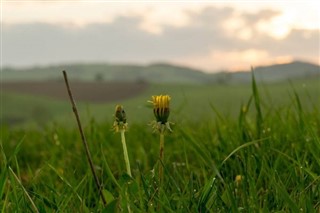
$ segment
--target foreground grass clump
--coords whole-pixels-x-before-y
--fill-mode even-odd
[[[159,149],[158,134],[152,134],[152,130],[145,124],[131,122],[127,135],[132,177],[127,174],[122,155],[122,145],[119,141],[119,135],[109,131],[112,124],[108,122],[98,124],[93,120],[84,128],[97,173],[104,187],[103,191],[108,203],[105,208],[99,197],[85,157],[77,129],[66,129],[62,126],[48,127],[45,131],[29,130],[11,130],[2,126],[1,133],[0,207],[3,212],[24,212],[29,211],[50,212],[54,211],[67,212],[96,212],[102,210],[114,212],[155,212],[161,204],[161,212],[223,212],[228,211],[259,212],[281,211],[292,212],[318,212],[320,207],[320,113],[316,107],[306,111],[298,96],[294,94],[292,103],[286,107],[262,106],[256,86],[253,81],[253,97],[240,107],[238,118],[231,118],[220,114],[215,110],[206,113],[216,115],[216,120],[210,120],[204,117],[197,122],[187,121],[174,125],[173,133],[166,136],[166,156],[163,163],[164,178],[160,188],[158,183]]]

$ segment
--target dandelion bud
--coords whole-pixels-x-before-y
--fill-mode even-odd
[[[124,112],[123,106],[119,105],[117,105],[115,109],[115,118],[117,122],[121,122],[126,123],[126,117],[125,110]]]
[[[120,130],[126,130],[127,126],[127,123],[126,114],[123,108],[124,107],[120,105],[116,105],[115,112],[115,116],[114,114],[115,120],[113,125],[113,129],[117,132]]]

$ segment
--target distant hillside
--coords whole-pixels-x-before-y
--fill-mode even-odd
[[[297,61],[291,63],[285,64],[280,64],[268,66],[263,66],[254,68],[255,73],[255,77],[257,81],[261,81],[270,82],[287,80],[291,79],[320,77],[320,68],[318,65]],[[233,73],[231,79],[228,80],[238,82],[240,81],[243,82],[247,82],[251,81],[251,77],[250,72],[246,71],[241,72]]]
[[[107,81],[136,82],[167,83],[197,84],[214,83],[234,83],[251,82],[251,77],[250,70],[239,72],[223,72],[210,74],[197,70],[189,68],[162,63],[158,63],[145,66],[141,65],[125,65],[103,64],[75,64],[41,67],[37,67],[19,70],[15,69],[5,68],[2,73],[2,81],[11,81],[28,80],[32,81],[51,80],[62,80],[62,70],[67,70],[69,77],[74,80],[85,81]],[[318,65],[298,61],[291,63],[260,67],[255,67],[255,74],[257,81],[263,81],[268,82],[281,81],[289,79],[304,78],[309,78],[320,77],[320,70]]]
[[[4,81],[29,80],[57,80],[62,78],[61,70],[66,70],[70,78],[75,80],[94,81],[130,81],[128,82],[137,81],[154,82],[161,83],[165,82],[174,83],[205,83],[207,80],[207,75],[199,70],[191,69],[190,68],[158,63],[160,64],[153,64],[145,66],[139,65],[121,65],[99,64],[79,64],[65,65],[42,67],[37,67],[19,70],[15,69],[5,68],[2,76]]]

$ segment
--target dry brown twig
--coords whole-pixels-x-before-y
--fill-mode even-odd
[[[88,144],[85,137],[80,120],[80,119],[76,106],[69,84],[66,71],[64,70],[63,69],[63,74],[69,97],[71,102],[72,108],[73,111],[77,121],[78,127],[81,137],[86,153],[87,159],[89,163],[91,170],[93,176],[100,195],[104,205],[108,204],[107,203],[102,191],[102,188],[100,184],[99,180],[95,171],[91,155],[89,151]]]

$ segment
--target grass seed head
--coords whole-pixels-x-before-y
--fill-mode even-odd
[[[237,175],[235,178],[236,185],[239,186],[241,183],[244,177],[241,175]]]

